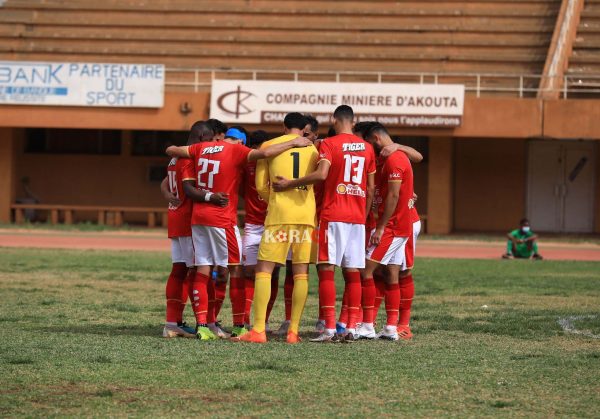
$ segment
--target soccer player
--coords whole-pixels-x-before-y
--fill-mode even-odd
[[[245,322],[248,328],[250,324],[250,313],[254,294],[255,268],[257,263],[257,259],[259,246],[264,230],[264,223],[267,211],[267,202],[261,198],[256,189],[255,174],[256,176],[256,162],[248,162],[245,168],[243,180],[243,192],[245,203],[245,210],[246,214],[245,219],[243,242],[243,255],[245,282],[245,296],[246,300],[245,311]],[[269,138],[265,131],[259,130],[251,134],[248,144],[250,148],[257,149]],[[279,267],[276,267],[272,275],[272,295],[274,285],[276,296],[278,288]],[[269,332],[268,323],[268,314],[267,317],[266,328]]]
[[[543,260],[542,256],[538,252],[538,247],[537,242],[538,236],[531,231],[529,220],[525,218],[520,221],[520,228],[512,231],[507,234],[508,241],[507,244],[507,252],[502,257],[505,259],[520,258],[527,259],[532,258],[536,260]]]
[[[254,304],[253,303],[254,325],[252,331],[235,340],[256,343],[263,343],[267,341],[265,330],[265,318],[271,290],[271,275],[276,264],[285,264],[290,247],[292,251],[292,257],[294,286],[292,296],[291,316],[286,342],[293,344],[299,342],[298,331],[300,320],[308,294],[308,265],[311,257],[312,235],[315,223],[315,201],[312,186],[305,186],[278,193],[271,193],[270,187],[278,177],[299,178],[315,170],[318,153],[312,142],[310,146],[281,154],[274,158],[259,161],[257,165],[256,180],[257,191],[268,204],[268,212],[265,221],[265,228],[260,245],[256,270]],[[295,136],[302,135],[308,123],[306,117],[299,113],[288,113],[284,119],[285,135],[264,143],[260,150],[264,150],[284,143]]]
[[[318,267],[320,308],[325,324],[325,330],[311,342],[328,342],[336,340],[336,293],[334,277],[334,266],[341,266],[345,282],[345,292],[349,311],[348,336],[353,338],[361,300],[361,279],[359,269],[365,268],[365,225],[367,210],[372,204],[375,185],[375,155],[371,145],[352,134],[354,115],[352,108],[346,105],[340,105],[333,113],[334,127],[338,135],[326,139],[321,143],[318,165],[316,171],[302,178],[291,180],[281,178],[273,185],[276,191],[299,187],[323,181],[323,200],[319,223]]]
[[[387,157],[382,163],[381,170],[377,172],[376,203],[378,207],[378,218],[375,230],[371,234],[370,246],[367,251],[367,260],[366,267],[363,273],[363,283],[366,288],[374,290],[373,272],[380,265],[386,265],[389,273],[386,277],[385,294],[387,321],[386,325],[377,336],[382,339],[399,340],[397,328],[399,320],[400,292],[398,283],[400,272],[404,274],[413,267],[413,251],[406,246],[412,231],[410,212],[413,205],[413,174],[409,159],[404,153],[396,151]],[[387,131],[383,125],[377,124],[371,127],[365,138],[379,151],[393,142]],[[374,292],[369,292],[362,298],[363,308],[363,321],[361,325],[362,333],[369,333],[374,332],[373,319]]]
[[[173,157],[168,164],[168,175],[160,186],[164,196],[169,200],[168,223],[168,236],[171,241],[172,269],[167,282],[166,289],[167,308],[166,313],[166,322],[163,332],[163,336],[169,338],[178,336],[192,338],[196,337],[195,330],[187,326],[183,321],[182,316],[188,297],[189,284],[195,275],[194,262],[194,253],[191,234],[192,201],[184,193],[182,183],[186,169],[192,162],[188,159]],[[187,144],[191,145],[203,141],[212,140],[213,132],[204,121],[198,121],[191,127]],[[212,204],[221,206],[227,203],[226,199],[219,200],[220,196],[216,194],[212,199]]]
[[[192,220],[192,236],[195,252],[195,263],[197,270],[193,283],[193,308],[197,324],[197,336],[202,340],[209,340],[218,338],[209,328],[207,319],[208,307],[208,284],[211,266],[229,267],[231,281],[233,321],[232,336],[240,336],[247,332],[244,326],[245,298],[244,283],[240,265],[242,257],[241,247],[241,239],[237,226],[237,214],[238,192],[242,172],[247,162],[275,156],[292,148],[312,145],[308,139],[296,135],[278,144],[258,150],[252,150],[239,143],[233,144],[226,141],[210,141],[182,147],[171,146],[167,148],[167,154],[173,157],[187,157],[193,159],[195,179],[184,181],[184,190],[194,201]],[[221,209],[200,200],[199,189],[208,190],[204,197],[205,202],[210,200],[213,194],[219,191],[229,198],[228,205]]]

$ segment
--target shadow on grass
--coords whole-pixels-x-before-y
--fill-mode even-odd
[[[66,325],[64,326],[47,326],[36,328],[38,332],[57,333],[77,334],[86,335],[117,336],[141,336],[161,338],[162,339],[161,329],[160,325],[155,326],[151,325],[142,326],[130,325],[76,325],[70,326]]]

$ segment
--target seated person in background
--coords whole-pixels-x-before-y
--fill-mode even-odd
[[[532,258],[538,260],[544,259],[538,252],[537,240],[538,236],[531,231],[529,220],[524,218],[520,222],[520,228],[508,233],[507,253],[502,256],[504,259],[521,258],[527,259]]]

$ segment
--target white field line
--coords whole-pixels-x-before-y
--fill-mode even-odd
[[[596,315],[581,315],[579,316],[571,316],[559,319],[558,324],[562,327],[563,331],[573,334],[577,334],[596,339],[600,339],[600,335],[595,335],[588,331],[583,331],[579,330],[574,326],[574,322],[579,320],[594,319],[598,316]]]

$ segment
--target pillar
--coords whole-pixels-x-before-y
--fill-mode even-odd
[[[0,128],[0,222],[7,223],[11,221],[11,211],[10,207],[15,199],[15,189],[16,165],[15,161],[16,141],[16,129],[10,128]]]
[[[453,188],[454,178],[454,142],[453,138],[443,137],[431,137],[429,141],[428,195],[427,216],[427,232],[430,234],[447,234],[453,231],[453,200],[454,192]]]

